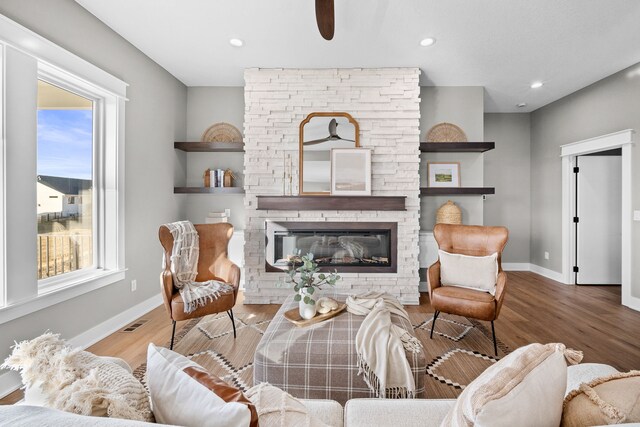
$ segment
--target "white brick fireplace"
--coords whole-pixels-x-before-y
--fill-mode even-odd
[[[420,109],[419,68],[386,68],[382,69],[249,69],[245,71],[245,156],[244,160],[246,229],[245,234],[245,304],[279,303],[293,291],[277,284],[284,274],[265,272],[265,220],[297,222],[397,222],[397,273],[345,273],[337,288],[346,292],[363,292],[367,290],[382,290],[397,296],[404,304],[417,304],[419,297],[418,257],[419,221],[419,129]],[[299,123],[311,112],[348,112],[360,125],[360,146],[372,149],[372,196],[406,196],[406,211],[361,211],[339,210],[311,211],[257,210],[257,196],[283,195],[283,154],[290,154],[293,160],[293,196],[298,194],[298,171]]]

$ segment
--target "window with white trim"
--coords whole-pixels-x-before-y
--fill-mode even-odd
[[[124,250],[124,116],[127,84],[88,62],[5,17],[0,15],[0,165],[3,169],[0,174],[0,324],[125,279]]]

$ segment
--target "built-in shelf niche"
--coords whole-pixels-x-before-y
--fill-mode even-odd
[[[201,142],[197,141],[191,142],[180,142],[176,141],[173,148],[179,150],[189,153],[194,152],[207,152],[230,153],[244,153],[244,143],[226,142]],[[242,187],[174,187],[174,194],[205,194],[228,195],[242,195],[246,193]]]

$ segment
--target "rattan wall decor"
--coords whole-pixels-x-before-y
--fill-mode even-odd
[[[226,142],[243,143],[242,133],[234,126],[228,123],[221,122],[213,125],[208,128],[203,134],[201,138],[201,142]]]
[[[435,125],[428,131],[426,136],[427,142],[467,142],[467,137],[463,130],[456,125],[451,123],[444,122]]]

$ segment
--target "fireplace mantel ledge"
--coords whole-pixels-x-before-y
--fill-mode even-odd
[[[334,196],[314,195],[292,196],[257,196],[257,210],[278,210],[301,211],[337,210],[366,211],[406,211],[405,202],[407,196]]]

